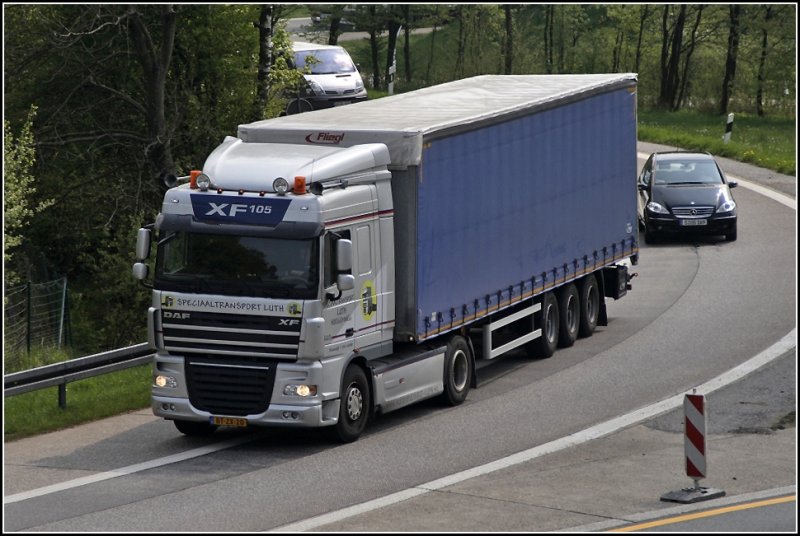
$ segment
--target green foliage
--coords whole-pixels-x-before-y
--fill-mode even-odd
[[[153,221],[162,203],[165,186],[155,178],[151,156],[159,148],[171,151],[175,175],[182,176],[199,167],[225,136],[235,135],[238,125],[252,120],[256,101],[259,45],[259,4],[175,4],[174,45],[163,90],[164,132],[152,132],[153,93],[136,50],[131,23],[137,16],[155,44],[170,32],[163,5],[81,4],[17,4],[4,6],[5,118],[20,131],[16,138],[4,123],[6,284],[20,283],[20,272],[40,281],[66,274],[70,283],[74,343],[88,354],[143,340],[148,295],[130,276],[136,228]],[[649,108],[659,93],[662,14],[674,5],[521,4],[513,6],[514,44],[513,73],[521,74],[546,73],[545,30],[550,30],[554,72],[639,72],[639,106]],[[435,30],[411,36],[410,47],[411,82],[396,76],[395,93],[469,76],[503,72],[504,17],[501,5],[413,4],[406,10],[387,5],[367,4],[335,7],[361,31],[374,32],[375,40],[342,41],[364,73],[365,82],[385,86],[388,22]],[[766,117],[792,117],[785,124],[794,127],[796,64],[783,59],[796,57],[794,34],[797,13],[790,5],[743,5],[739,63],[730,107],[738,116],[732,142],[719,151],[737,150],[738,157],[787,172],[794,169],[794,155],[779,142],[782,135],[793,145],[795,137],[781,127],[764,139],[749,139],[766,124],[754,115],[757,90],[761,86]],[[727,44],[727,5],[689,5],[689,22],[703,9],[690,62],[681,64],[688,81],[683,107],[692,110],[716,110]],[[273,117],[285,111],[287,97],[303,77],[287,63],[290,44],[284,25],[278,24],[272,36],[276,59],[270,70],[270,91],[264,117]],[[280,17],[301,16],[322,5],[274,5]],[[706,137],[699,133],[677,140],[683,143],[718,143],[718,135]],[[398,75],[406,73],[403,32],[397,44]],[[664,137],[643,113],[642,136]],[[669,131],[686,132],[690,115],[679,115]],[[384,93],[371,87],[370,98],[378,98]],[[765,61],[761,64],[764,37],[767,42]]]
[[[4,255],[5,272],[4,282],[7,287],[22,283],[21,273],[26,263],[24,258],[17,250],[24,240],[24,231],[33,217],[46,209],[54,203],[48,199],[36,201],[33,170],[36,156],[33,132],[33,123],[36,113],[36,106],[31,106],[29,114],[21,129],[19,136],[15,139],[9,121],[4,120]]]

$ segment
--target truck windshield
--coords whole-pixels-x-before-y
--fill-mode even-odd
[[[318,288],[318,239],[297,240],[242,236],[217,235],[169,231],[162,233],[158,249],[155,283],[157,289],[188,292],[266,297],[285,299],[311,299],[316,297]]]

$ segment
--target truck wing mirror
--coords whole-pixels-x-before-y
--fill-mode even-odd
[[[142,281],[146,279],[149,273],[149,269],[147,265],[141,262],[138,262],[133,265],[133,275],[135,279]]]
[[[136,251],[135,251],[137,260],[144,260],[149,257],[151,244],[151,233],[149,229],[145,228],[140,228],[137,233]]]
[[[349,274],[339,274],[337,277],[337,285],[340,291],[341,292],[351,290],[355,287],[355,279],[353,275]]]
[[[347,239],[340,239],[336,241],[336,261],[337,271],[341,273],[352,271],[353,256],[352,251],[352,241]]]

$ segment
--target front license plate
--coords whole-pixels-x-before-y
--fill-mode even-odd
[[[684,220],[680,220],[682,226],[703,226],[707,225],[707,220],[705,219],[686,219]]]
[[[210,418],[211,424],[219,426],[247,427],[247,420],[243,418],[215,416],[214,416]]]

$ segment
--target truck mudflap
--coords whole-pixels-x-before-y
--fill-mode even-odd
[[[373,378],[375,407],[376,412],[387,413],[425,399],[431,398],[444,392],[443,376],[446,347],[442,346],[433,349],[413,347],[407,350],[402,350],[390,356],[370,361],[370,366]]]

